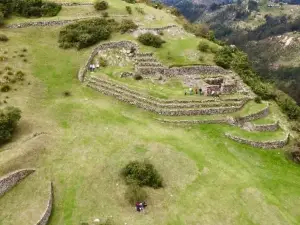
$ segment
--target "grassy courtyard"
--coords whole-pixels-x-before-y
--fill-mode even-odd
[[[31,84],[9,93],[8,104],[19,107],[22,111],[22,118],[12,142],[0,147],[0,176],[19,168],[34,168],[38,170],[9,192],[0,198],[0,225],[23,225],[34,224],[40,217],[46,207],[49,181],[53,180],[55,202],[49,225],[73,225],[88,221],[90,225],[95,218],[111,218],[115,225],[127,224],[134,225],[192,225],[196,224],[215,225],[271,225],[300,224],[300,213],[298,209],[300,202],[299,166],[290,162],[286,157],[284,149],[267,151],[236,143],[226,138],[223,133],[233,131],[232,127],[225,125],[206,125],[186,127],[179,127],[162,124],[154,119],[152,114],[103,95],[81,84],[76,77],[77,72],[87,59],[93,47],[79,51],[72,49],[64,50],[59,48],[57,41],[60,27],[42,28],[34,28],[2,30],[11,40],[6,43],[0,43],[0,48],[11,53],[23,48],[28,48],[28,61],[24,69]],[[163,176],[165,183],[165,189],[146,189],[149,194],[148,207],[145,214],[140,214],[123,199],[126,186],[120,176],[120,169],[130,161],[149,159]],[[245,107],[246,114],[252,109],[257,110],[265,104],[253,105]],[[15,64],[13,58],[8,58],[13,68]],[[273,112],[279,119],[283,116],[274,110]],[[45,133],[32,138],[33,133]],[[70,96],[66,97],[63,92],[70,92]]]

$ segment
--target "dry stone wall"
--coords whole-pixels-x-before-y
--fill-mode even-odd
[[[4,28],[18,28],[35,27],[52,26],[58,26],[67,24],[84,19],[88,19],[86,18],[82,18],[78,19],[66,20],[61,20],[45,21],[27,22],[14,24],[8,25]]]
[[[47,225],[48,222],[51,215],[53,204],[54,196],[53,185],[51,181],[50,185],[50,189],[49,200],[48,200],[46,209],[40,219],[35,225]]]
[[[138,45],[132,42],[128,41],[121,41],[117,42],[110,42],[98,45],[92,52],[89,57],[86,63],[80,70],[78,73],[78,80],[79,78],[80,82],[84,82],[85,75],[88,70],[89,65],[90,65],[94,58],[98,53],[99,51],[104,50],[110,49],[123,48],[129,50],[130,50],[133,48],[137,50],[138,49]]]
[[[237,118],[237,119],[239,123],[243,123],[259,119],[265,117],[269,114],[269,102],[266,107],[262,110],[256,113],[255,113],[245,116]]]
[[[3,195],[15,186],[22,180],[28,176],[36,170],[33,169],[22,169],[13,172],[1,178],[0,179],[0,197]]]
[[[84,3],[76,2],[66,2],[62,3],[59,3],[63,6],[89,6],[94,4],[92,3],[87,3],[89,2]]]
[[[253,123],[247,122],[245,123],[244,123],[242,127],[244,130],[251,131],[262,131],[260,132],[267,131],[275,131],[279,129],[279,122],[277,122],[273,124],[266,124],[258,125]]]
[[[288,143],[289,139],[289,133],[283,140],[265,141],[254,141],[250,140],[240,137],[227,133],[226,132],[225,136],[235,141],[240,143],[245,144],[258,148],[269,149],[273,149],[282,148]]]

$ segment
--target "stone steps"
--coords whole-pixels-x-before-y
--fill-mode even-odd
[[[144,101],[149,104],[153,104],[159,107],[165,107],[174,108],[181,107],[185,108],[216,107],[228,107],[233,106],[242,107],[245,103],[246,102],[242,100],[240,101],[226,102],[220,101],[209,102],[199,101],[189,101],[167,100],[163,100],[149,96],[146,96],[125,86],[119,85],[117,83],[104,79],[93,77],[91,77],[90,82],[98,83],[96,84],[98,85],[107,87],[105,88],[110,88],[113,90],[117,91],[117,92],[128,96],[137,99]]]
[[[163,67],[163,65],[161,63],[157,62],[139,62],[135,65],[138,67],[150,67],[148,66],[153,67]]]

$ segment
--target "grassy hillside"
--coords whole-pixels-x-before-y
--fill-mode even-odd
[[[72,225],[87,222],[91,225],[94,218],[111,218],[114,224],[177,225],[204,224],[208,225],[225,224],[260,224],[264,225],[275,224],[300,224],[300,214],[297,208],[300,202],[299,166],[287,159],[285,153],[290,147],[268,151],[251,147],[231,141],[224,136],[225,131],[247,136],[248,134],[228,125],[199,125],[184,127],[163,124],[156,120],[155,115],[101,94],[80,83],[76,76],[79,69],[86,61],[93,47],[81,50],[69,49],[65,50],[58,47],[58,35],[62,27],[33,27],[18,29],[0,29],[10,38],[8,42],[0,43],[1,55],[7,54],[8,61],[0,63],[1,71],[8,65],[15,70],[22,70],[26,73],[25,82],[10,84],[16,90],[6,93],[1,93],[1,103],[5,98],[7,102],[0,105],[13,105],[22,109],[22,118],[12,141],[0,147],[0,175],[22,168],[34,168],[38,170],[0,199],[0,225],[22,225],[35,224],[45,209],[47,200],[48,181],[52,179],[54,186],[54,207],[49,225]],[[126,186],[119,173],[122,167],[130,161],[149,159],[163,176],[166,188],[156,190],[146,189],[150,196],[146,213],[139,214],[124,198]],[[186,63],[186,58],[180,56],[182,49],[196,49],[199,40],[192,36],[188,35],[178,38],[165,36],[167,43],[160,51],[146,46],[145,51],[152,50],[162,60],[168,63],[167,52],[174,58],[174,63]],[[132,18],[139,21],[143,27],[154,27],[176,24],[175,18],[166,12],[140,4],[147,14],[142,16],[134,12]],[[96,14],[91,6],[75,6],[63,9],[55,19],[73,18],[76,14],[85,15]],[[110,14],[125,15],[125,1],[111,0]],[[272,106],[271,116],[280,121],[285,132],[289,132],[287,121],[276,105]],[[265,105],[252,102],[244,110],[245,115]],[[112,40],[131,40],[132,35],[113,35]],[[264,139],[275,139],[282,134],[281,130],[273,134],[265,134]],[[204,64],[212,64],[213,53],[207,53],[204,58]],[[34,20],[14,17],[8,23]],[[19,56],[25,47],[27,62],[22,61]],[[162,19],[151,21],[147,19],[150,14]],[[63,95],[67,90],[71,96]]]

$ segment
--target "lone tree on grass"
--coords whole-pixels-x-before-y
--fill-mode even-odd
[[[108,3],[105,1],[96,0],[94,3],[94,7],[97,11],[104,10],[108,9]]]
[[[138,37],[138,41],[147,46],[151,46],[156,48],[160,48],[165,41],[163,39],[162,40],[160,36],[156,35],[153,34],[148,32],[149,33],[142,34]]]
[[[6,107],[5,109],[1,110],[0,111],[0,144],[2,144],[8,141],[12,138],[12,134],[16,127],[18,121],[20,120],[21,116],[21,112],[18,108],[12,107]]]

